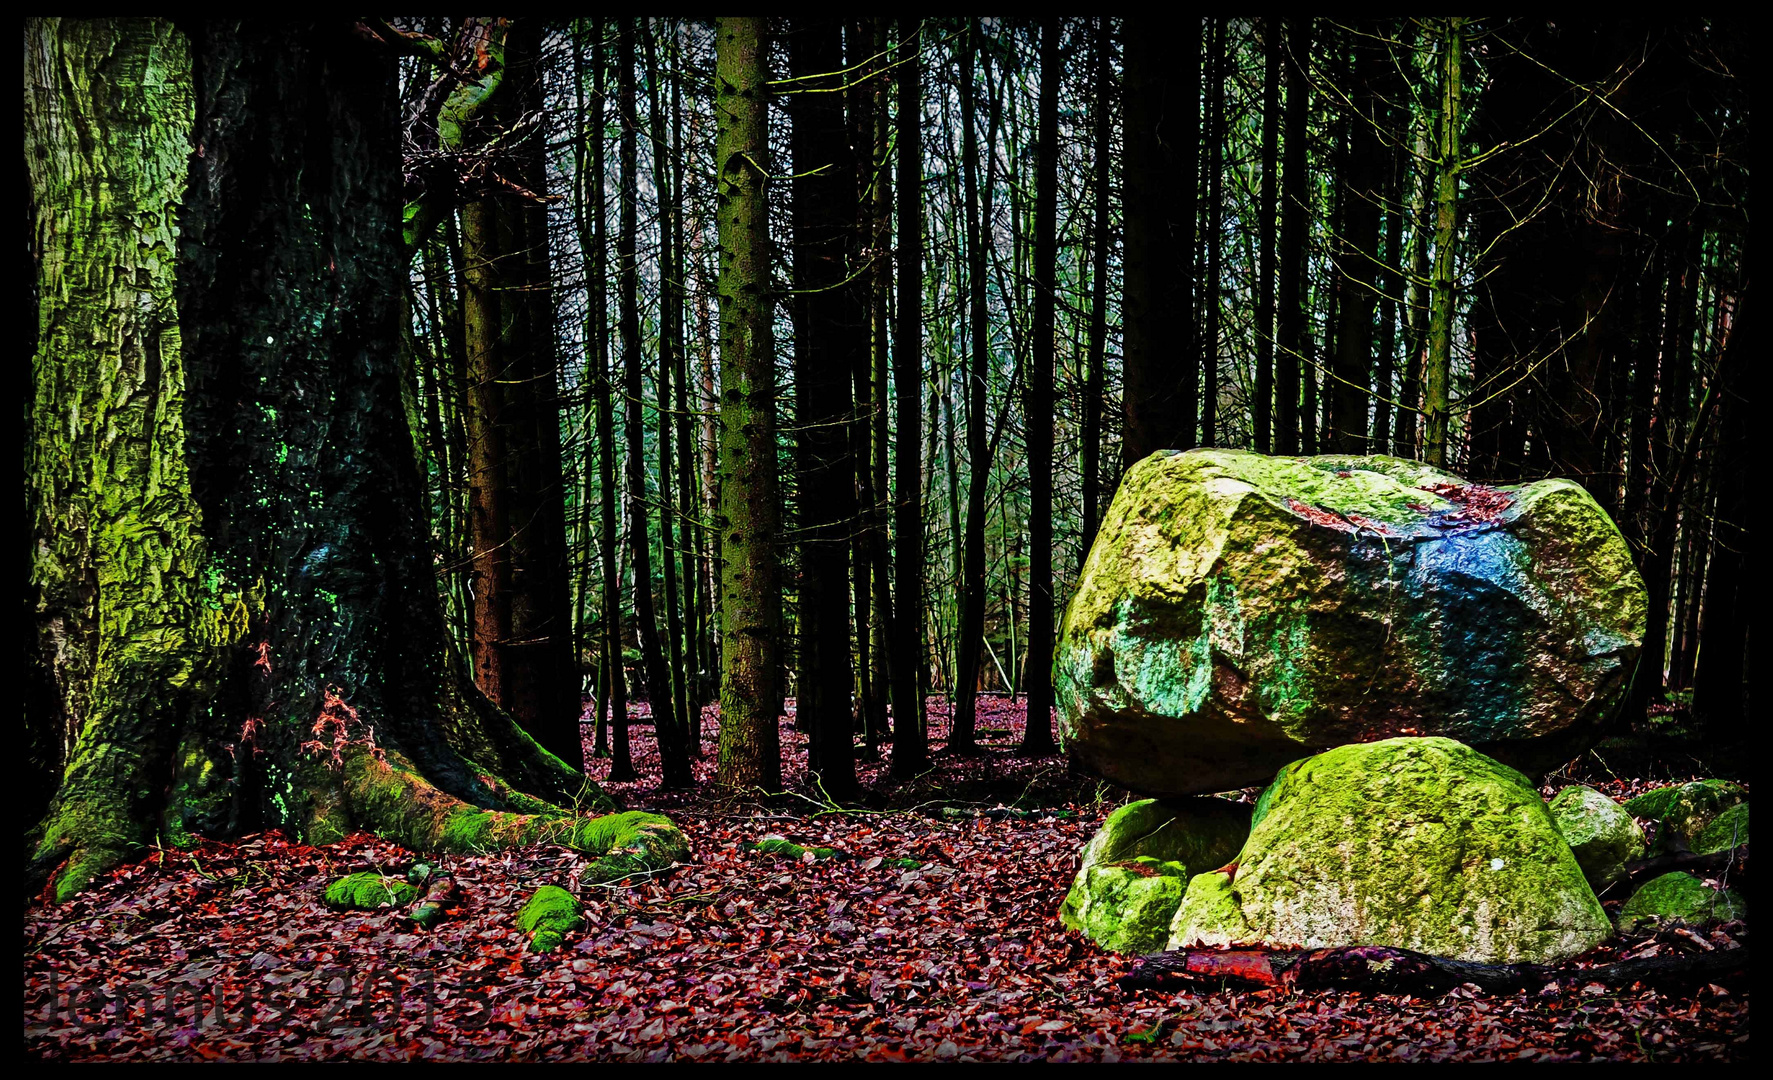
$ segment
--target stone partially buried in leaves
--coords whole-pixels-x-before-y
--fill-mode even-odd
[[[1285,763],[1317,749],[1399,735],[1445,735],[1483,748],[1525,768],[1554,765],[1590,737],[1619,699],[1641,646],[1647,606],[1643,587],[1618,530],[1581,486],[1562,479],[1493,489],[1390,456],[1279,458],[1226,449],[1154,453],[1128,471],[1098,534],[1065,615],[1053,662],[1060,718],[1067,749],[1083,769],[1142,793],[1161,796],[1218,791],[1264,781]]]
[[[1644,835],[1629,812],[1608,796],[1592,788],[1576,785],[1562,789],[1548,804],[1552,817],[1592,887],[1600,892],[1619,878],[1628,862],[1644,854]]]
[[[1389,946],[1460,959],[1491,963],[1549,962],[1579,954],[1606,939],[1612,927],[1542,799],[1522,774],[1450,739],[1399,738],[1368,744],[1344,746],[1287,766],[1258,800],[1250,836],[1232,868],[1193,876],[1172,925],[1170,947],[1257,943],[1278,947]]]
[[[1692,875],[1681,871],[1659,876],[1646,883],[1625,902],[1620,911],[1619,922],[1622,931],[1659,921],[1700,924],[1713,920],[1728,921],[1746,917],[1747,904],[1740,895],[1729,889],[1714,890]]]
[[[1061,921],[1110,951],[1137,954],[1163,949],[1173,916],[1181,901],[1190,873],[1224,864],[1235,856],[1249,832],[1250,807],[1222,799],[1200,798],[1169,801],[1141,800],[1129,803],[1112,812],[1082,853],[1082,866],[1061,908]]]
[[[1650,790],[1624,803],[1625,809],[1636,817],[1658,823],[1659,827],[1654,850],[1658,853],[1666,848],[1669,834],[1678,835],[1689,843],[1726,810],[1747,801],[1749,792],[1738,784],[1720,779],[1707,779]]]

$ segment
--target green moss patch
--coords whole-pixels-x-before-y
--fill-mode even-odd
[[[342,877],[329,884],[325,891],[324,900],[327,906],[337,909],[375,910],[386,906],[403,907],[418,899],[421,893],[420,889],[400,877],[370,872],[359,872]]]
[[[1725,850],[1749,843],[1749,804],[1745,802],[1724,811],[1700,832],[1690,845],[1693,851],[1704,854]]]
[[[1746,917],[1747,903],[1741,895],[1729,889],[1714,890],[1692,875],[1681,871],[1659,876],[1644,884],[1620,909],[1619,928],[1624,930],[1659,921],[1698,924],[1714,920],[1727,921]]]
[[[1721,779],[1708,779],[1651,790],[1627,802],[1624,808],[1636,817],[1664,824],[1665,828],[1660,830],[1652,853],[1659,853],[1665,848],[1668,833],[1677,834],[1690,842],[1725,810],[1748,801],[1748,793],[1741,785]]]
[[[582,927],[582,905],[571,893],[557,886],[546,885],[538,888],[518,914],[516,921],[517,928],[530,937],[532,951],[540,953],[549,952],[557,948],[563,943],[565,935]]]
[[[806,861],[809,853],[813,860],[821,860],[847,857],[843,851],[829,847],[810,847],[799,845],[780,837],[771,836],[749,845],[749,849],[764,854],[781,855],[797,861]]]
[[[1260,801],[1263,810],[1233,867],[1193,877],[1172,925],[1171,947],[1260,943],[1276,946],[1323,947],[1381,945],[1482,962],[1549,962],[1577,954],[1603,941],[1612,928],[1543,800],[1525,776],[1459,743],[1445,738],[1400,738],[1337,748],[1286,767]]]

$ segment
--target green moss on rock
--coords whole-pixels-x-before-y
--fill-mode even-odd
[[[1066,747],[1080,767],[1137,791],[1158,796],[1203,793],[1260,782],[1281,765],[1313,750],[1407,733],[1438,734],[1562,761],[1569,756],[1562,741],[1595,731],[1621,695],[1641,642],[1648,603],[1619,530],[1579,485],[1561,479],[1490,489],[1416,463],[1385,457],[1274,458],[1240,451],[1199,449],[1154,454],[1129,469],[1102,524],[1064,618],[1054,653],[1055,686]]]
[[[1625,809],[1636,817],[1667,825],[1660,830],[1652,853],[1659,853],[1664,849],[1669,831],[1690,842],[1724,811],[1748,800],[1748,792],[1738,784],[1720,779],[1708,779],[1651,790],[1625,803]]]
[[[1578,785],[1565,788],[1550,801],[1549,808],[1554,822],[1565,839],[1589,883],[1597,892],[1603,890],[1619,878],[1627,862],[1644,854],[1643,832],[1626,809],[1609,797],[1595,789]]]
[[[1744,802],[1730,808],[1719,815],[1699,833],[1690,846],[1695,853],[1706,854],[1725,850],[1749,843],[1749,804]]]
[[[1713,920],[1727,921],[1746,917],[1747,903],[1741,895],[1729,889],[1714,890],[1692,875],[1681,871],[1658,876],[1640,887],[1621,908],[1619,920],[1620,930],[1627,930],[1658,921],[1698,924]]]
[[[331,883],[325,891],[324,900],[327,906],[337,909],[375,910],[384,906],[402,907],[418,899],[421,891],[400,877],[369,872],[359,872],[342,877]]]
[[[532,951],[539,953],[549,952],[562,945],[565,935],[579,929],[582,924],[582,905],[571,893],[557,886],[545,885],[538,888],[518,914],[516,921],[517,928],[530,937]]]
[[[1483,962],[1546,962],[1578,954],[1605,939],[1611,926],[1538,792],[1523,775],[1451,739],[1428,737],[1343,746],[1286,767],[1260,802],[1265,808],[1232,868],[1193,877],[1171,927],[1170,947],[1258,942],[1276,946],[1382,945]]]
[[[1082,866],[1061,908],[1061,921],[1110,951],[1129,953],[1151,952],[1163,948],[1171,920],[1182,899],[1190,869],[1223,865],[1235,856],[1248,833],[1249,806],[1218,799],[1134,800],[1112,812],[1082,853]]]

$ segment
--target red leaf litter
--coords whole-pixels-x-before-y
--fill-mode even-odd
[[[1442,521],[1466,524],[1478,524],[1498,520],[1501,514],[1514,504],[1514,495],[1482,484],[1459,485],[1438,483],[1417,488],[1430,492],[1458,505],[1459,509],[1448,514]]]
[[[1356,527],[1339,515],[1299,501],[1289,497],[1286,502],[1289,509],[1317,525],[1334,529],[1352,532]]]
[[[631,727],[641,782],[614,786],[632,807],[668,810],[692,838],[692,864],[618,886],[579,886],[583,856],[557,847],[425,859],[457,887],[442,923],[422,930],[396,910],[332,912],[319,903],[324,884],[348,870],[409,868],[415,853],[365,834],[323,848],[294,844],[275,832],[148,853],[65,904],[30,906],[23,916],[25,1053],[38,1061],[367,1060],[1596,1060],[1745,1062],[1750,1059],[1748,985],[1708,986],[1681,997],[1641,986],[1616,991],[1576,979],[1505,997],[1460,988],[1433,1000],[1337,991],[1244,990],[1207,983],[1184,989],[1127,991],[1116,982],[1133,964],[1065,929],[1056,917],[1083,845],[1127,793],[1068,772],[1063,759],[1020,756],[1021,703],[982,699],[979,754],[945,755],[947,708],[931,700],[932,770],[911,782],[888,781],[882,758],[862,763],[865,800],[849,808],[828,805],[805,777],[806,737],[784,716],[785,793],[722,794],[711,789],[717,715],[706,710],[697,791],[659,794],[656,743],[643,715]],[[558,952],[533,956],[513,924],[519,905],[543,883],[574,889],[585,903],[585,923]],[[1747,944],[1742,923],[1612,941],[1580,962]],[[767,834],[841,851],[843,856],[801,863],[748,848]]]

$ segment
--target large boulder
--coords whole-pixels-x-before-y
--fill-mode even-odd
[[[1626,809],[1606,795],[1592,788],[1574,785],[1561,790],[1551,801],[1549,807],[1554,821],[1592,887],[1599,893],[1623,875],[1626,863],[1643,855],[1645,848],[1643,832]]]
[[[1236,856],[1248,834],[1252,807],[1222,799],[1202,798],[1172,801],[1142,800],[1129,803],[1112,812],[1082,853],[1082,865],[1061,908],[1061,921],[1110,951],[1135,954],[1159,951],[1168,939],[1171,921],[1182,899],[1190,875],[1224,865]]]
[[[1618,530],[1582,487],[1562,479],[1494,489],[1391,456],[1278,458],[1239,451],[1204,449],[1153,454],[1127,472],[1096,539],[1064,619],[1053,662],[1062,729],[1068,750],[1082,768],[1141,793],[1166,796],[1217,791],[1262,782],[1287,762],[1318,749],[1400,735],[1444,735],[1477,746],[1525,769],[1549,767],[1580,751],[1620,698],[1641,646],[1647,605],[1643,587]]]
[[[1172,925],[1170,947],[1246,943],[1306,947],[1381,945],[1482,962],[1548,962],[1581,953],[1607,938],[1611,925],[1539,795],[1524,775],[1461,744],[1444,738],[1399,738],[1331,750],[1285,767],[1257,802],[1251,832],[1234,866],[1193,877]]]

